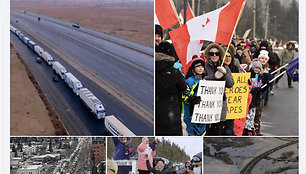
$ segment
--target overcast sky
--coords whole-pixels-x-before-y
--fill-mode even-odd
[[[203,137],[165,137],[165,139],[167,139],[176,144],[182,148],[186,147],[185,148],[186,153],[191,157],[200,152],[202,152],[203,145],[202,142]]]

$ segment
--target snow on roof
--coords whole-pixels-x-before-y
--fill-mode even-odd
[[[32,158],[41,158],[50,157],[55,158],[61,155],[59,154],[44,154],[46,155],[35,156]]]
[[[42,167],[42,165],[31,165],[27,166],[22,166],[24,167],[20,170],[33,170],[38,169]]]

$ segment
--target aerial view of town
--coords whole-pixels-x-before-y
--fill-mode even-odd
[[[105,173],[105,137],[10,137],[10,174],[62,174],[71,173],[75,174],[77,173],[92,174]]]

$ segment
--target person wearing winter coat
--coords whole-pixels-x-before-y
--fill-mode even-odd
[[[185,168],[186,174],[194,174],[193,169],[193,167],[191,161],[187,161],[186,163],[185,161]]]
[[[187,73],[186,77],[187,89],[183,92],[184,110],[184,117],[183,119],[186,125],[186,130],[189,136],[204,136],[205,134],[205,129],[206,125],[205,124],[195,123],[191,123],[191,119],[193,114],[194,104],[199,104],[201,100],[200,96],[197,96],[197,91],[200,80],[204,80],[204,74],[203,76],[204,71],[205,63],[203,59],[197,56],[193,56],[192,63],[189,69],[189,73]]]
[[[267,88],[266,86],[265,90],[262,90],[262,98],[259,106],[257,107],[255,116],[254,123],[255,129],[257,133],[257,135],[262,135],[260,130],[261,116],[262,115],[263,107],[268,100],[268,87],[272,84],[268,82],[273,78],[269,72],[269,63],[268,65],[269,57],[269,52],[265,50],[262,50],[260,53],[259,57],[258,55],[259,61],[262,65],[262,81],[263,85],[266,84],[267,84]]]
[[[197,153],[197,154],[193,156],[191,161],[193,166],[193,170],[194,174],[201,174],[202,172],[202,152],[201,152]]]
[[[173,168],[168,168],[165,164],[165,162],[161,159],[158,160],[156,166],[154,168],[151,166],[147,156],[145,156],[146,161],[146,165],[149,171],[154,174],[168,174],[173,173]]]
[[[251,88],[250,92],[252,95],[252,99],[246,119],[244,129],[244,135],[250,135],[248,136],[256,135],[256,133],[254,123],[255,116],[256,112],[256,108],[260,106],[261,98],[261,87],[263,83],[262,82],[262,65],[256,58],[252,63],[250,71],[251,73],[250,88]]]
[[[261,50],[265,50],[269,52],[268,57],[269,55],[268,65],[271,66],[275,66],[277,64],[277,60],[274,57],[274,53],[273,55],[272,49],[269,45],[269,42],[267,41],[262,41],[260,44],[258,51],[257,49],[253,56],[253,60],[255,58],[259,58],[260,52]]]
[[[283,51],[280,57],[281,61],[281,64],[282,66],[285,65],[293,60],[294,60],[294,51],[295,47],[294,43],[290,42],[289,41],[286,45],[286,47]],[[288,73],[287,72],[287,76],[288,88],[293,88],[292,83],[291,77],[290,77]],[[278,87],[277,85],[279,81],[282,77],[281,75],[275,82],[275,86]],[[284,68],[279,72],[281,73],[287,69],[288,68]]]
[[[234,58],[235,49],[233,45],[230,45],[229,48],[228,52],[226,54],[224,62],[224,66],[226,66],[230,68],[231,73],[238,73],[240,72],[238,68],[236,63],[234,63],[236,58]],[[222,133],[222,135],[234,135],[234,119],[228,119],[224,122],[221,122],[225,124],[221,127],[224,127]],[[223,47],[225,51],[227,48],[227,47]]]
[[[225,86],[226,88],[230,88],[234,85],[234,81],[230,70],[229,67],[225,66],[221,66],[222,60],[224,56],[225,52],[223,48],[218,44],[217,43],[213,43],[209,45],[208,45],[204,52],[204,56],[207,60],[209,62],[205,65],[204,72],[205,76],[204,79],[206,80],[225,81]],[[207,125],[206,129],[207,131],[207,135],[221,135],[222,127],[221,127],[223,123],[226,119],[227,107],[226,96],[225,92],[224,92],[222,109],[220,123],[216,123],[208,125]]]
[[[156,154],[156,147],[157,143],[156,140],[153,140],[151,144],[149,146],[149,141],[147,137],[145,137],[142,139],[142,143],[139,145],[137,149],[138,153],[138,162],[137,167],[138,165],[138,170],[139,174],[149,174],[150,172],[147,167],[146,165],[146,161],[145,157],[147,156],[150,164],[152,167],[153,163],[153,158]]]
[[[113,160],[130,160],[130,157],[134,155],[135,154],[135,150],[132,147],[131,142],[131,138],[129,137],[114,137],[112,138],[115,146],[115,151]],[[129,166],[122,166],[118,167],[118,174],[128,174],[129,172]]]
[[[179,70],[173,68],[174,58],[170,56],[160,53],[156,53],[155,56],[155,112],[156,110],[155,119],[155,130],[156,135],[165,135],[163,136],[169,135],[176,136],[182,135],[181,116],[180,109],[181,111],[181,103],[178,102],[181,101],[177,98],[181,96],[183,91],[186,90],[186,84],[184,79]]]

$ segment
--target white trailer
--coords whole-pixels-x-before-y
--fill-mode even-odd
[[[41,57],[42,57],[42,53],[45,51],[38,45],[35,45],[34,47],[34,51]]]
[[[105,126],[106,128],[112,135],[117,136],[135,136],[135,134],[130,130],[120,121],[113,115],[110,115],[105,117]]]
[[[69,72],[67,73],[65,73],[65,82],[67,83],[69,87],[73,89],[73,92],[77,95],[79,95],[81,87],[82,89],[83,87],[80,81]]]
[[[67,71],[64,66],[63,66],[57,61],[56,61],[52,63],[52,67],[55,72],[62,78],[60,79],[64,79],[65,77],[65,73],[67,73]]]
[[[35,47],[36,43],[30,40],[27,44],[33,51],[34,49],[34,45]]]
[[[28,40],[29,41],[31,40],[27,37],[23,37],[23,39],[22,39],[25,44],[27,44]]]
[[[52,63],[54,60],[50,54],[48,52],[44,51],[43,53],[42,51],[42,57],[46,62],[48,65],[52,65]]]
[[[81,90],[80,88],[80,97],[81,99],[87,106],[96,117],[98,119],[106,118],[105,117],[105,109],[101,101],[90,91],[86,88],[82,88]]]

